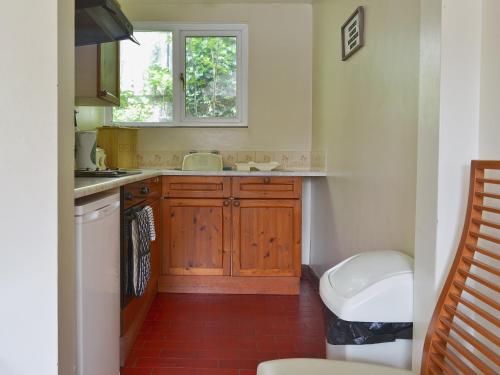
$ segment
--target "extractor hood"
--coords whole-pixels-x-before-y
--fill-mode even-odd
[[[137,43],[133,35],[133,26],[121,10],[120,6],[116,0],[76,0],[75,5],[76,14],[75,17],[75,45],[79,46],[109,42],[129,39]]]

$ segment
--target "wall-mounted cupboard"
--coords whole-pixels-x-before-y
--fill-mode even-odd
[[[120,46],[119,42],[111,42],[97,45],[84,46],[75,48],[75,104],[81,106],[120,106]]]

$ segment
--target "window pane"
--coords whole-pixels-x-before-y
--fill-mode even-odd
[[[172,32],[142,32],[138,31],[133,34],[141,44],[137,45],[129,41],[122,42],[120,46],[121,60],[120,66],[121,72],[121,107],[113,109],[113,122],[167,122],[173,120],[173,92],[172,69]]]
[[[185,113],[187,118],[202,119],[216,118],[221,119],[234,119],[238,116],[237,99],[237,37],[204,36],[186,37],[185,66],[186,79],[185,100]]]

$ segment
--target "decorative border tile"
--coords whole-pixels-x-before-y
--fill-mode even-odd
[[[237,154],[237,162],[238,162],[247,163],[245,162],[255,161],[256,157],[256,152],[254,151],[238,151]]]
[[[223,163],[225,167],[229,167],[233,168],[234,167],[236,162],[238,162],[238,156],[236,151],[222,151],[221,154],[223,158]]]
[[[275,153],[271,151],[257,151],[255,154],[255,161],[259,163],[265,162],[264,163],[275,161],[275,157],[274,155]]]
[[[251,161],[262,162],[267,162],[276,161],[280,163],[280,169],[324,169],[326,165],[326,155],[324,151],[229,151],[221,151],[223,162],[225,167],[234,167],[236,162],[247,162]],[[188,150],[167,151],[163,150],[157,151],[139,151],[137,155],[138,168],[159,168],[170,169],[181,168],[184,155],[189,154]]]

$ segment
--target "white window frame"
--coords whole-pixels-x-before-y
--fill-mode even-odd
[[[190,23],[140,22],[134,22],[134,31],[159,31],[172,32],[173,70],[173,119],[169,122],[113,122],[112,113],[112,106],[105,109],[105,123],[114,125],[146,128],[207,127],[222,127],[226,128],[248,127],[248,24],[226,24],[214,23],[210,24]],[[181,72],[185,74],[185,36],[231,36],[237,38],[237,117],[233,119],[194,119],[186,117],[184,103],[185,97],[180,76]]]

